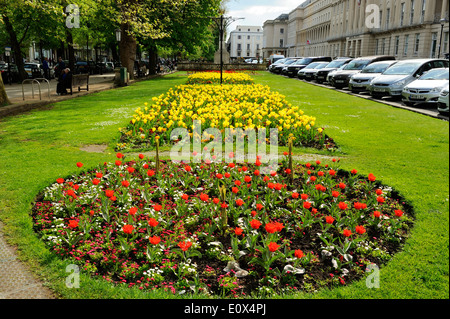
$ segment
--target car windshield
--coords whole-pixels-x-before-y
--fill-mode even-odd
[[[319,62],[319,63],[318,65],[313,68],[315,69],[321,69],[327,67],[328,63]]]
[[[295,64],[296,65],[307,65],[311,63],[312,59],[310,58],[302,58],[304,59],[297,60]]]
[[[419,78],[421,80],[449,80],[449,69],[434,69],[436,70],[431,70],[426,73]]]
[[[354,60],[349,63],[348,63],[346,67],[343,68],[346,70],[361,70],[371,62],[368,60]]]
[[[387,69],[382,73],[385,75],[409,75],[414,73],[421,64],[422,63],[412,62],[407,62],[403,63],[398,63]]]
[[[306,69],[313,69],[320,64],[318,63],[320,62],[315,62],[311,63],[304,68]]]
[[[392,63],[373,63],[375,64],[370,64],[364,68],[361,72],[362,73],[381,73],[385,71],[388,67],[392,65]]]
[[[288,60],[283,63],[284,65],[288,65],[292,64],[298,60],[292,59],[290,60]]]
[[[347,60],[336,60],[331,62],[327,65],[325,66],[328,68],[338,68],[342,66]]]
[[[287,59],[278,59],[280,60],[276,60],[273,64],[280,64],[284,63]]]

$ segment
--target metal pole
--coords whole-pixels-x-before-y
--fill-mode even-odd
[[[223,15],[221,15],[220,24],[220,62],[220,84],[222,84],[223,76],[223,30]]]
[[[440,41],[438,51],[438,57],[436,58],[440,58],[441,47],[442,41],[442,35],[443,31],[444,23],[441,22],[441,28],[440,37]]]

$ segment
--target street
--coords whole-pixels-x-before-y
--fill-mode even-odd
[[[23,85],[21,84],[13,83],[12,85],[6,84],[5,87],[8,97],[12,103],[20,103],[24,101],[28,101],[33,100],[39,101],[40,97],[39,94],[39,85],[35,82],[30,81],[26,81]],[[40,85],[41,97],[44,100],[49,98],[49,92],[51,97],[57,96],[56,92],[56,88],[58,81],[55,79],[51,79],[48,84],[44,81],[40,81]],[[93,85],[106,83],[114,81],[114,73],[109,73],[107,74],[99,75],[95,75],[89,76],[89,86]],[[34,89],[34,99],[31,97]],[[74,92],[79,92],[76,88]],[[25,100],[23,99],[23,95],[25,96]]]

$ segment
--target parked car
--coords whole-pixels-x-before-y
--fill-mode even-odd
[[[18,82],[20,81],[20,75],[17,66],[14,64],[10,64],[9,70],[10,74],[9,75],[11,76],[8,76],[8,65],[7,63],[3,63],[1,64],[0,65],[0,70],[2,78],[4,84],[10,84],[9,78],[10,80],[11,78],[11,83]]]
[[[445,67],[448,68],[449,62],[444,59],[411,59],[397,62],[396,64],[386,69],[383,73],[372,80],[368,88],[372,97],[376,98],[380,98],[384,96],[397,97],[401,97],[403,88],[426,72],[432,69]]]
[[[38,63],[25,63],[24,66],[24,68],[29,78],[43,78],[44,76],[44,72],[42,68],[42,65]]]
[[[383,72],[389,67],[393,65],[398,61],[395,60],[390,60],[386,61],[375,62],[368,65],[361,70],[362,71],[351,76],[348,86],[350,90],[354,93],[365,91],[367,91],[371,81],[378,76]]]
[[[439,113],[444,114],[448,114],[449,112],[449,86],[447,83],[447,85],[440,93],[438,100],[438,109]]]
[[[330,62],[315,62],[319,64],[315,66],[314,69],[306,71],[305,74],[305,80],[310,81],[314,80],[316,79],[316,75],[318,71],[326,67],[329,63]]]
[[[402,93],[402,100],[405,105],[412,105],[426,103],[432,103],[437,104],[439,96],[444,87],[448,86],[449,80],[449,68],[437,68],[426,72],[416,80],[413,81],[404,87]]]
[[[333,59],[330,57],[306,57],[298,60],[293,64],[287,67],[286,73],[289,77],[293,77],[297,75],[300,70],[304,68],[311,63],[316,62],[329,62]]]
[[[352,58],[344,57],[339,57],[330,62],[325,68],[319,70],[316,74],[316,82],[319,83],[327,82],[327,77],[330,72],[335,71],[348,63],[352,60]]]
[[[284,68],[293,63],[297,61],[300,58],[295,57],[291,57],[289,58],[281,64],[279,64],[273,68],[273,72],[276,74],[282,74]]]
[[[363,68],[372,63],[380,61],[395,60],[395,56],[371,56],[367,57],[363,57],[354,59],[350,62],[340,71],[336,73],[333,77],[333,81],[332,85],[336,88],[341,89],[348,86],[351,76],[355,74],[360,72]]]
[[[340,67],[339,68],[329,72],[326,77],[326,80],[327,84],[332,86],[333,80],[334,75],[345,68],[347,64],[345,64]]]
[[[311,63],[307,66],[299,71],[298,70],[297,77],[300,79],[304,79],[310,81],[313,79],[313,73],[314,75],[316,71],[317,72],[319,67],[323,68],[329,63],[327,62],[315,62]]]
[[[287,59],[285,58],[281,59],[280,59],[269,65],[268,70],[271,72],[273,72],[274,67],[275,67],[280,64],[284,63]]]

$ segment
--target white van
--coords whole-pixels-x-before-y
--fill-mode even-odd
[[[272,54],[269,58],[269,64],[272,64],[278,60],[283,59],[286,57],[283,55]]]

